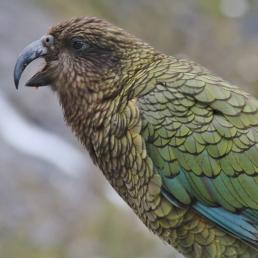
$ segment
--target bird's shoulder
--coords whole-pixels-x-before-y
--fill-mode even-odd
[[[183,203],[191,203],[193,198],[201,200],[207,204],[212,205],[219,204],[230,210],[245,207],[258,209],[258,202],[256,197],[258,193],[258,160],[257,156],[258,150],[258,101],[232,84],[212,74],[208,70],[193,62],[175,59],[170,65],[168,71],[156,80],[156,87],[146,94],[140,97],[137,103],[142,117],[142,134],[146,144],[147,150],[159,172],[164,177],[164,181],[171,186]]]
[[[201,66],[191,61],[174,59],[163,74],[156,78],[156,85],[148,92],[139,97],[137,102],[142,120],[142,135],[146,144],[147,153],[151,158],[157,174],[161,175],[163,187],[163,194],[173,203],[177,201],[183,205],[190,206],[198,213],[217,224],[225,230],[257,247],[258,219],[257,213],[258,207],[258,106],[257,100],[236,86],[213,74]]]

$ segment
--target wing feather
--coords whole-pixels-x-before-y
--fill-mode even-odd
[[[164,189],[172,202],[178,202],[190,206],[203,216],[212,221],[227,231],[257,247],[258,243],[258,118],[258,101],[236,87],[211,74],[205,69],[194,63],[182,60],[172,63],[168,73],[160,77],[155,88],[138,99],[138,105],[142,116],[143,124],[142,133],[146,143],[147,151],[152,160],[157,172],[161,175]]]

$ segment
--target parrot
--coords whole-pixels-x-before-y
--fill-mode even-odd
[[[188,258],[258,258],[258,100],[232,83],[226,81],[190,59],[166,55],[137,37],[101,18],[84,16],[68,19],[50,28],[46,34],[23,49],[17,58],[14,70],[14,83],[17,89],[23,71],[34,59],[43,58],[46,64],[26,82],[26,86],[33,87],[49,86],[56,94],[63,110],[64,119],[75,135],[89,153],[92,160],[100,169],[113,188],[132,209],[148,229]]]

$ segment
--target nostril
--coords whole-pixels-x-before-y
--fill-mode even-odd
[[[42,41],[45,46],[50,46],[54,44],[54,37],[51,35],[46,35],[42,37]]]

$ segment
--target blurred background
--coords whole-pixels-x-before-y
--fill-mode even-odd
[[[62,113],[55,96],[47,87],[37,90],[21,87],[24,82],[39,64],[35,64],[28,69],[22,80],[20,90],[16,92],[12,79],[12,74],[17,55],[24,46],[43,35],[50,25],[72,16],[83,15],[93,15],[105,18],[147,41],[157,48],[171,55],[181,55],[186,56],[202,64],[226,79],[236,83],[253,94],[258,95],[258,2],[254,0],[161,0],[157,1],[143,0],[49,0],[45,1],[33,0],[0,0],[0,257],[17,258],[133,258],[177,258],[181,257],[171,248],[150,233],[108,185],[98,169],[93,166],[87,154],[78,143],[63,122]]]

